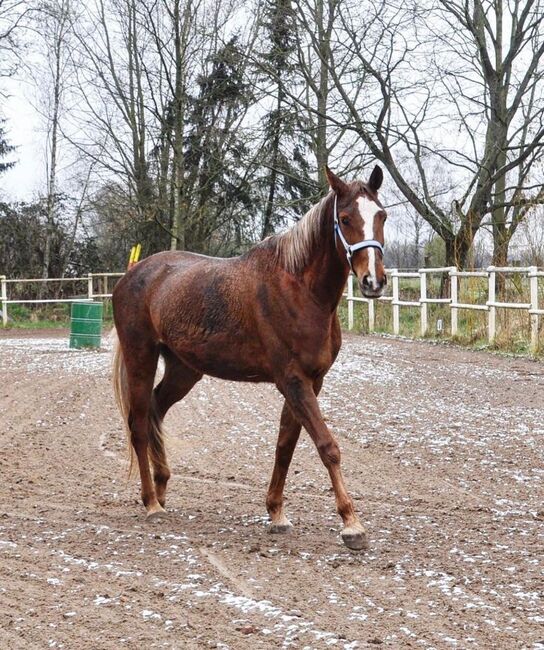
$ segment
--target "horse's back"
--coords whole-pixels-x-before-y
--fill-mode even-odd
[[[114,316],[120,337],[133,340],[166,345],[187,365],[203,373],[226,379],[257,381],[275,381],[295,355],[311,374],[319,375],[329,366],[336,353],[331,345],[331,314],[319,308],[309,294],[300,287],[301,281],[279,268],[271,267],[268,248],[255,249],[254,254],[231,258],[215,258],[184,252],[167,252],[154,255],[137,264],[117,285],[114,295]]]
[[[182,281],[184,275],[193,267],[203,263],[209,263],[213,258],[188,252],[176,251],[165,251],[149,256],[134,266],[121,278],[114,288],[112,300],[115,323],[118,330],[122,331],[137,325],[141,328],[150,329],[151,322],[150,311],[153,307],[157,296],[162,294],[162,287],[174,275],[177,282]]]
[[[115,288],[113,294],[114,312],[127,298],[132,304],[135,298],[142,299],[146,302],[151,297],[160,290],[161,285],[173,277],[178,281],[183,281],[183,276],[195,267],[221,264],[227,260],[181,251],[166,251],[157,253],[146,258],[134,266],[120,279]]]
[[[184,362],[204,373],[231,378],[262,380],[269,379],[269,372],[263,371],[262,344],[257,335],[255,323],[253,287],[257,273],[240,258],[217,258],[184,252],[171,251],[153,255],[139,263],[118,282],[113,295],[114,317],[120,340],[136,345],[145,340],[152,344],[161,343],[167,346]],[[237,359],[231,357],[234,350],[238,350]]]

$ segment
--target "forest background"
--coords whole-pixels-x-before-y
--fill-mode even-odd
[[[170,248],[227,256],[241,253],[260,239],[295,222],[326,192],[325,164],[347,179],[366,178],[376,161],[387,171],[383,195],[388,211],[386,264],[401,268],[452,265],[468,268],[513,263],[544,265],[544,2],[540,0],[427,0],[420,1],[288,0],[243,1],[219,0],[94,0],[89,3],[0,0],[0,273],[13,277],[69,277],[91,272],[124,270],[131,246],[141,241],[144,255]]]

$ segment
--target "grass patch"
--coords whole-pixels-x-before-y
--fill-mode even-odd
[[[9,319],[5,330],[14,329],[65,329],[70,327],[70,315],[71,307],[70,303],[59,303],[55,304],[42,304],[20,305],[18,304],[8,305],[8,313]],[[103,328],[113,327],[113,317],[111,300],[103,300]]]

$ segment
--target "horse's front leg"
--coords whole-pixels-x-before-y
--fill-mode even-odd
[[[340,451],[337,443],[324,421],[313,388],[311,380],[301,375],[291,375],[278,386],[285,397],[296,420],[301,423],[310,435],[330,476],[336,500],[337,510],[343,520],[344,528],[341,534],[344,542],[349,549],[360,550],[368,547],[366,532],[355,512],[353,502],[346,489],[340,466]]]
[[[301,424],[294,416],[289,404],[285,400],[280,419],[280,426],[275,456],[275,462],[266,500],[267,509],[271,521],[269,531],[273,533],[281,533],[289,531],[293,526],[284,513],[283,494],[286,477],[299,437],[301,429]],[[314,391],[317,396],[322,386],[322,378],[314,382]]]
[[[269,529],[270,533],[280,533],[288,531],[293,526],[284,513],[283,502],[283,493],[285,481],[290,464],[301,430],[301,425],[293,415],[289,405],[285,402],[281,413],[280,426],[275,456],[275,462],[266,500],[267,510],[271,520]]]

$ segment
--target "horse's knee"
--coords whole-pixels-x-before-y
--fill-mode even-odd
[[[300,377],[296,376],[292,376],[287,378],[284,385],[284,391],[285,396],[296,409],[302,405],[304,398],[304,383]]]
[[[317,444],[317,448],[321,458],[322,458],[324,464],[328,467],[334,465],[340,464],[340,450],[338,444],[332,439],[325,439],[327,440],[321,441]]]

